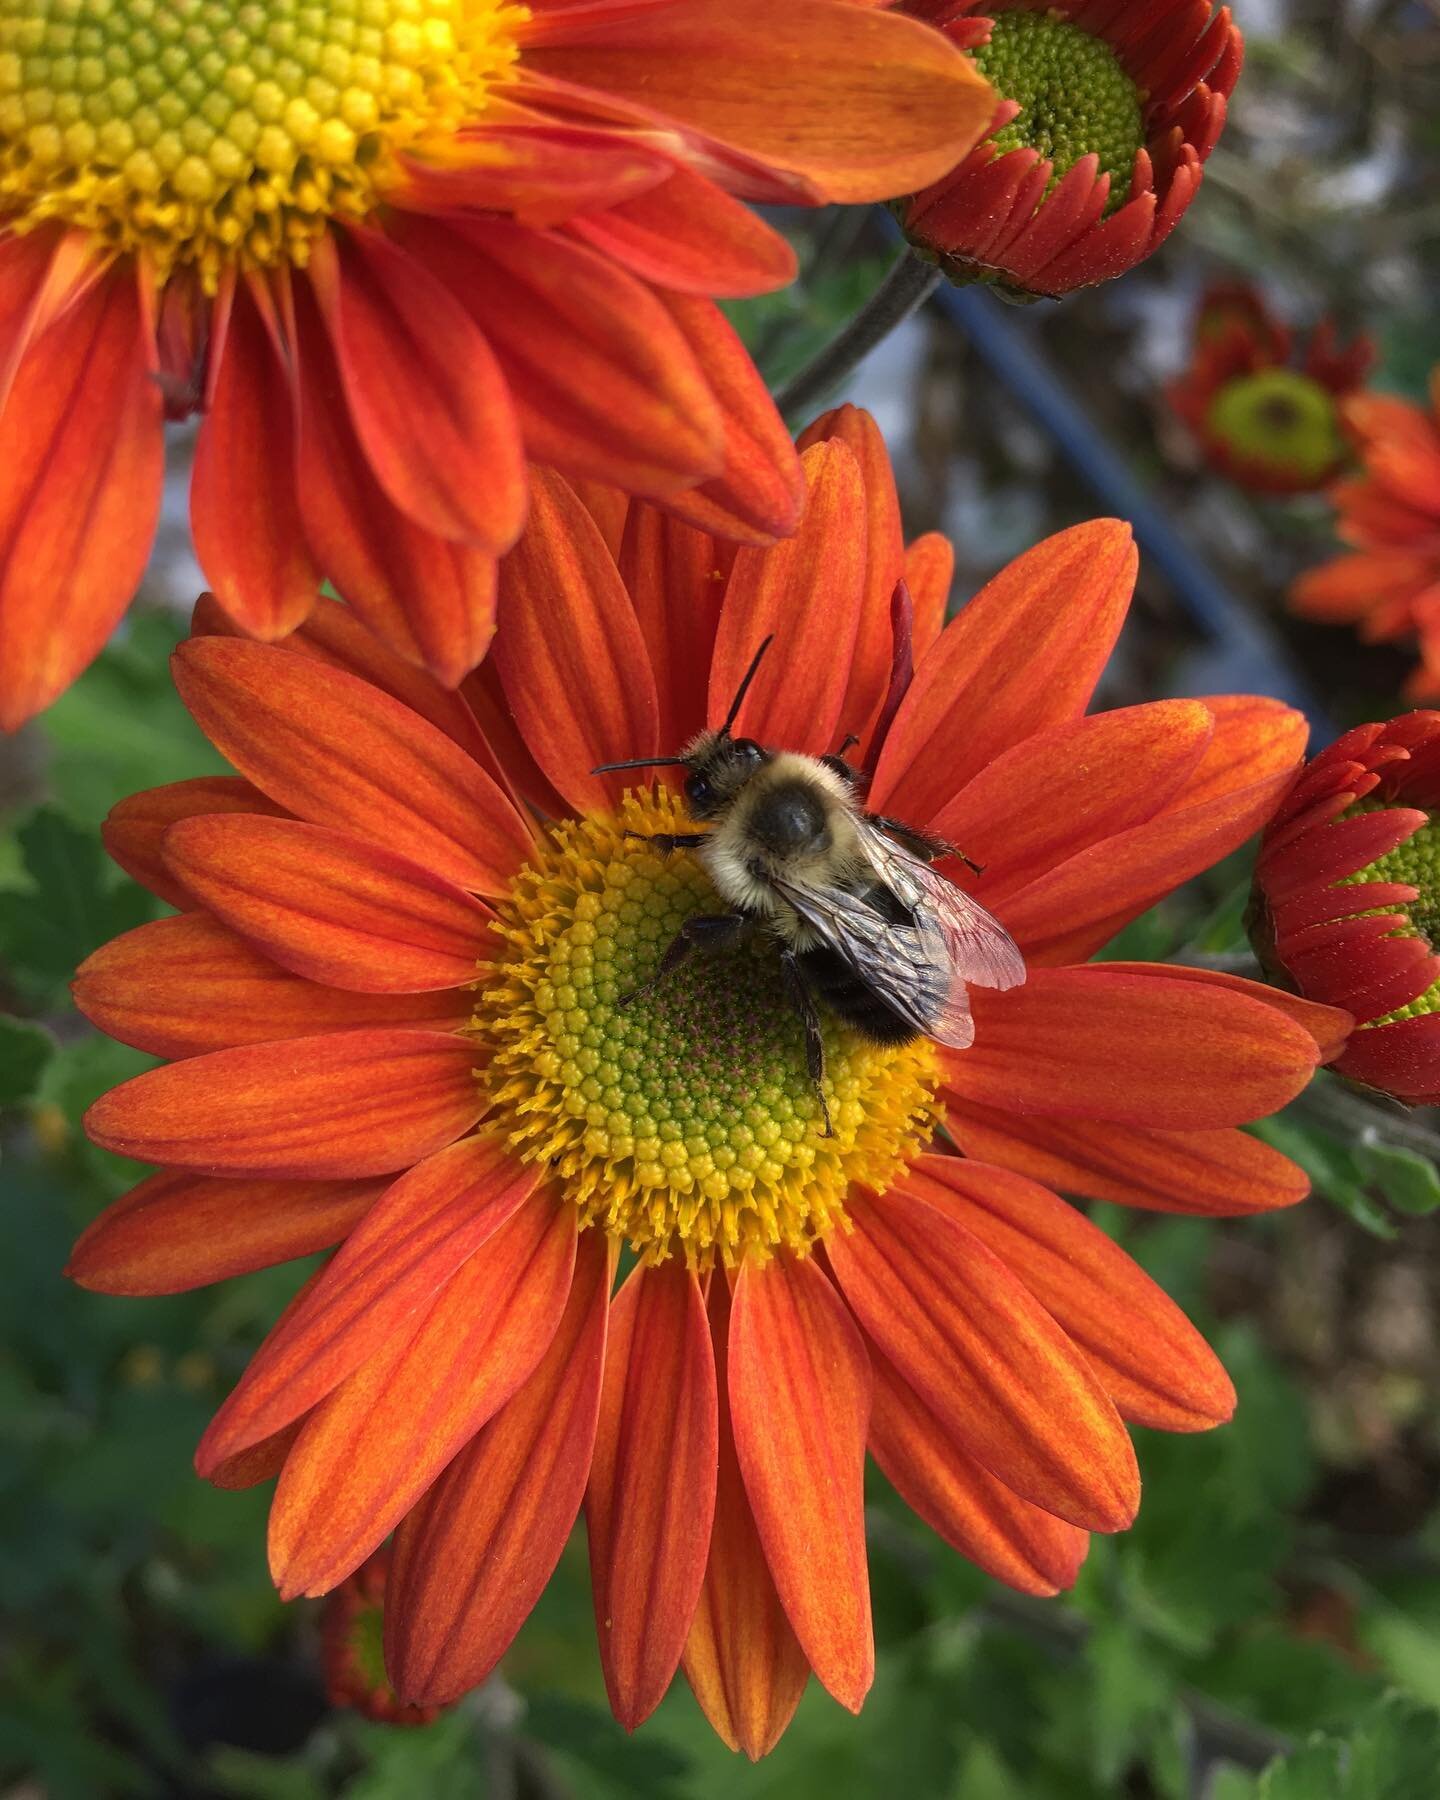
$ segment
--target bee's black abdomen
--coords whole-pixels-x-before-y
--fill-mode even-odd
[[[921,1034],[858,977],[853,968],[832,949],[818,947],[798,953],[797,960],[807,984],[820,1000],[839,1018],[873,1042],[894,1045],[910,1042]]]

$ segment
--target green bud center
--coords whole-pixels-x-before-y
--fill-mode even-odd
[[[1006,11],[994,19],[989,43],[973,52],[977,65],[1000,94],[1021,104],[1022,111],[994,139],[1002,151],[1029,146],[1054,163],[1052,186],[1081,158],[1093,152],[1111,179],[1107,213],[1122,203],[1128,192],[1134,157],[1145,142],[1141,93],[1106,43],[1070,22],[1043,12]]]
[[[1299,372],[1283,368],[1271,368],[1224,383],[1214,397],[1207,418],[1210,429],[1233,453],[1281,473],[1305,480],[1320,480],[1334,466],[1343,451],[1339,417],[1333,396],[1322,384]]]

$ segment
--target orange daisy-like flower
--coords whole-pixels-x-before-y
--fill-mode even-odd
[[[1440,1104],[1440,802],[1440,712],[1418,711],[1385,722],[1360,725],[1325,748],[1306,767],[1266,828],[1256,869],[1250,928],[1258,956],[1277,978],[1312,999],[1350,1010],[1357,1026],[1334,1066],[1338,1073],[1411,1104]]]
[[[1431,375],[1431,406],[1427,409],[1392,396],[1364,392],[1343,403],[1342,416],[1361,463],[1361,472],[1331,489],[1338,510],[1337,535],[1354,550],[1302,575],[1291,588],[1290,605],[1303,616],[1325,622],[1354,624],[1367,641],[1417,640],[1422,663],[1405,686],[1410,699],[1440,697],[1440,367]]]
[[[1189,369],[1167,390],[1171,405],[1192,431],[1211,466],[1240,485],[1262,493],[1289,494],[1318,489],[1340,472],[1348,456],[1339,404],[1358,389],[1374,365],[1377,347],[1366,334],[1342,348],[1333,319],[1322,320],[1309,339],[1298,367],[1292,365],[1292,333],[1247,283],[1212,286],[1197,316],[1194,349]]]
[[[1124,1528],[1139,1497],[1126,1420],[1190,1431],[1227,1418],[1234,1396],[1219,1362],[1162,1291],[1053,1187],[1169,1212],[1236,1214],[1291,1204],[1306,1192],[1300,1171],[1238,1127],[1290,1100],[1339,1038],[1346,1016],[1202,969],[1084,961],[1128,919],[1245,839],[1269,815],[1300,759],[1304,722],[1266,698],[1169,701],[1083,716],[1131,596],[1136,554],[1120,523],[1077,526],[1022,556],[945,626],[950,549],[934,536],[904,547],[890,468],[873,421],[847,407],[802,439],[807,499],[797,536],[770,549],[732,548],[646,504],[588,507],[558,476],[537,475],[530,528],[501,567],[497,643],[479,679],[448,693],[327,602],[281,647],[199,634],[175,656],[181,695],[239,775],[182,782],[121,803],[105,830],[117,861],[183,910],[104,947],[78,973],[77,1003],[110,1034],[173,1060],[102,1097],[87,1119],[96,1143],[162,1166],[82,1237],[71,1270],[88,1287],[135,1294],[175,1290],[340,1244],[276,1326],[204,1438],[197,1466],[222,1486],[280,1474],[269,1529],[272,1569],[285,1595],[325,1593],[396,1531],[386,1618],[386,1666],[403,1700],[441,1703],[487,1676],[538,1597],[584,1499],[602,1660],[615,1715],[632,1728],[659,1702],[680,1662],[718,1733],[756,1757],[776,1742],[812,1671],[843,1704],[858,1709],[873,1674],[861,1483],[865,1450],[939,1533],[999,1579],[1038,1594],[1071,1582],[1091,1531]],[[973,995],[974,1047],[874,1043],[823,1018],[829,1136],[771,941],[757,934],[648,983],[679,926],[717,903],[697,860],[645,841],[687,827],[680,793],[595,766],[667,750],[725,714],[758,644],[773,632],[736,730],[814,755],[857,733],[873,806],[964,844],[985,874],[947,863],[1010,928],[1030,964],[1025,986]],[[612,1295],[621,1245],[639,1261]]]
[[[1199,189],[1203,164],[1220,136],[1243,56],[1243,41],[1227,7],[1212,9],[1211,0],[901,0],[906,12],[939,25],[976,63],[1001,96],[987,135],[966,158],[907,202],[902,215],[907,237],[959,281],[985,281],[1020,297],[1055,296],[1120,275],[1147,258],[1169,235]]]
[[[935,177],[982,132],[993,96],[965,58],[924,25],[839,0],[443,0],[175,0],[0,0],[0,727],[11,729],[55,697],[98,652],[142,575],[161,497],[163,416],[203,412],[190,499],[196,550],[220,602],[250,635],[274,640],[303,621],[325,577],[390,647],[452,686],[482,658],[492,633],[496,557],[514,542],[526,514],[526,457],[671,503],[706,530],[756,543],[792,530],[801,490],[793,450],[762,384],[710,297],[762,293],[792,278],[792,252],[743,204],[883,198]]]

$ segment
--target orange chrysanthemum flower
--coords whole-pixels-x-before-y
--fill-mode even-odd
[[[1417,640],[1422,663],[1405,685],[1411,699],[1440,698],[1440,367],[1431,376],[1431,405],[1428,410],[1392,396],[1366,393],[1350,398],[1341,410],[1362,465],[1360,475],[1337,484],[1331,492],[1338,508],[1337,535],[1354,550],[1301,576],[1290,591],[1293,610],[1313,620],[1356,625],[1366,641]]]
[[[908,239],[958,281],[985,281],[1020,297],[1055,296],[1126,273],[1163,244],[1199,190],[1203,164],[1218,140],[1243,59],[1243,41],[1227,7],[1213,8],[1210,0],[901,0],[904,11],[937,24],[973,58],[1001,97],[984,140],[950,171],[908,201],[902,215]]]
[[[204,412],[190,496],[195,547],[222,606],[252,636],[280,638],[306,618],[326,577],[390,647],[452,686],[482,658],[492,632],[496,557],[513,543],[526,514],[526,457],[671,503],[706,530],[757,543],[792,530],[801,489],[792,446],[754,369],[710,297],[762,293],[792,278],[790,249],[741,202],[879,199],[935,177],[982,132],[993,96],[965,58],[925,25],[837,0],[315,0],[149,2],[145,0],[0,1],[0,727],[12,729],[63,690],[103,644],[144,570],[161,495],[162,416]]]
[[[1169,403],[1189,427],[1212,467],[1238,484],[1261,493],[1292,494],[1321,488],[1341,470],[1349,454],[1341,423],[1340,403],[1359,388],[1376,361],[1375,341],[1363,334],[1342,348],[1333,319],[1324,318],[1311,335],[1298,366],[1292,366],[1292,332],[1269,310],[1258,291],[1244,283],[1223,283],[1210,288],[1198,312],[1191,366],[1168,388]]]
[[[280,1475],[270,1522],[271,1567],[285,1595],[325,1593],[395,1530],[386,1665],[404,1700],[448,1700],[492,1670],[546,1582],[584,1498],[602,1659],[615,1714],[632,1728],[658,1704],[679,1662],[725,1741],[759,1756],[782,1732],[812,1671],[845,1706],[860,1707],[873,1664],[862,1506],[865,1450],[939,1533],[1003,1582],[1047,1594],[1072,1581],[1091,1530],[1123,1529],[1139,1498],[1125,1420],[1190,1431],[1227,1418],[1234,1396],[1217,1359],[1161,1290],[1053,1187],[1168,1212],[1236,1214],[1291,1204],[1306,1192],[1299,1170],[1237,1127],[1289,1101],[1336,1042],[1346,1016],[1202,969],[1084,961],[1126,921],[1247,837],[1268,816],[1302,755],[1303,720],[1267,698],[1168,701],[1082,716],[1128,605],[1136,564],[1128,528],[1112,521],[1072,528],[1019,559],[943,627],[950,550],[934,536],[904,548],[889,465],[873,421],[847,407],[806,434],[806,510],[793,540],[738,552],[645,504],[588,507],[558,476],[538,475],[529,530],[501,567],[499,632],[481,678],[450,694],[326,603],[282,647],[199,634],[176,653],[179,691],[239,775],[182,782],[123,802],[106,827],[116,860],[184,911],[116,939],[79,971],[77,1003],[105,1031],[173,1060],[102,1097],[87,1119],[96,1143],[163,1166],[84,1234],[71,1269],[90,1288],[138,1295],[182,1288],[339,1244],[263,1345],[200,1445],[198,1468],[221,1485]],[[685,920],[716,905],[697,862],[643,841],[688,817],[675,789],[592,772],[602,762],[665,751],[725,711],[756,645],[774,632],[736,729],[812,754],[858,732],[873,806],[959,841],[987,868],[972,884],[1024,947],[1029,981],[1008,993],[974,992],[974,1046],[877,1045],[825,1018],[827,1137],[797,1021],[763,937],[696,959],[625,1005]],[[621,1245],[640,1260],[612,1296]]]

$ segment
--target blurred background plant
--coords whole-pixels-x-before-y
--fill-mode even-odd
[[[752,1770],[714,1741],[682,1683],[633,1740],[609,1719],[595,1656],[583,1543],[575,1544],[499,1677],[432,1725],[387,1726],[330,1705],[321,1674],[319,1604],[279,1605],[263,1565],[265,1490],[220,1494],[190,1472],[194,1439],[305,1269],[288,1268],[172,1299],[132,1303],[74,1291],[59,1273],[76,1232],[141,1172],[86,1145],[77,1123],[88,1101],[148,1060],[92,1034],[68,1007],[64,984],[79,959],[154,906],[104,860],[95,826],[125,793],[219,768],[170,689],[165,660],[199,584],[183,528],[184,436],[174,440],[175,510],[127,632],[41,721],[0,749],[0,1136],[0,1408],[10,1449],[0,1461],[0,1792],[13,1799],[482,1796],[674,1797],[914,1793],[979,1800],[1430,1800],[1440,1759],[1440,1194],[1433,1114],[1388,1112],[1327,1078],[1263,1133],[1307,1167],[1323,1199],[1266,1220],[1100,1217],[1212,1336],[1240,1391],[1235,1424],[1198,1439],[1138,1434],[1147,1495],[1134,1532],[1096,1544],[1073,1595],[1040,1603],[1002,1592],[932,1538],[875,1479],[871,1520],[880,1676],[864,1715],[853,1720],[813,1689],[776,1754]],[[845,392],[877,413],[903,480],[908,530],[945,529],[958,547],[957,604],[1011,556],[1069,522],[1118,509],[1142,523],[1141,593],[1102,700],[1109,705],[1225,687],[1304,696],[1319,734],[1398,711],[1409,656],[1287,615],[1281,600],[1294,575],[1335,551],[1325,497],[1254,497],[1208,469],[1163,397],[1188,358],[1195,307],[1212,281],[1248,278],[1299,331],[1328,314],[1379,343],[1375,386],[1417,399],[1440,352],[1440,7],[1435,0],[1243,0],[1249,64],[1199,199],[1162,252],[1121,282],[1016,312],[981,294],[924,310],[872,355]],[[774,382],[801,368],[878,284],[895,250],[882,218],[845,209],[795,223],[806,276],[796,289],[734,310]],[[1137,923],[1110,953],[1245,966],[1243,855]]]

